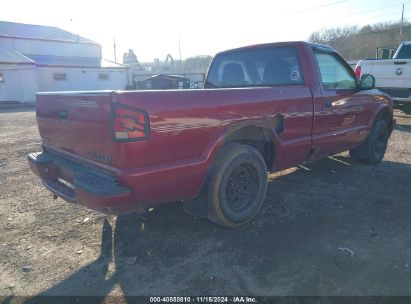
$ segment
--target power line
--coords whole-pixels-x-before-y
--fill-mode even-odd
[[[293,12],[288,14],[280,15],[283,16],[287,16],[299,14],[315,10],[320,9],[331,6],[335,5],[349,1],[350,0],[341,0],[339,1],[338,1],[322,5],[314,7],[299,11]]]
[[[379,21],[382,22],[388,22],[386,18],[386,17],[390,16],[394,16],[394,15],[398,16],[399,15],[398,12],[396,12],[394,13],[381,15],[373,16],[368,17],[354,20],[350,20],[350,23],[355,23],[361,21],[372,19],[379,18],[385,18],[386,21]],[[411,11],[405,11],[404,14],[404,19],[406,15],[407,14],[411,14]],[[399,21],[399,18],[398,19]]]
[[[355,13],[347,15],[340,17],[333,18],[333,20],[337,19],[341,19],[354,16],[360,15],[367,14],[371,12],[374,12],[384,10],[388,8],[396,7],[400,5],[402,3],[398,3],[396,4],[395,4],[383,7],[377,9],[369,10],[357,13]],[[411,1],[406,1],[403,3],[409,2]]]
[[[390,14],[386,14],[382,16],[381,15],[368,17],[354,20],[351,21],[351,22],[355,24],[353,26],[356,26],[355,23],[359,21],[367,20],[372,19],[383,17],[398,15],[398,13],[392,13]],[[335,28],[342,28],[351,26],[350,24],[347,24],[343,26],[338,26]],[[405,14],[410,14],[411,16],[411,11],[405,11],[404,14],[404,20],[406,20],[405,16],[407,15]],[[375,26],[375,24],[392,21],[394,20],[389,20],[387,21],[382,21],[374,23]],[[374,25],[372,24],[367,24],[371,26]],[[357,25],[357,28],[361,29],[361,27],[358,27]],[[386,29],[388,30],[392,29],[390,28],[391,29]],[[322,31],[317,31],[320,32]],[[364,27],[363,25],[362,27]]]
[[[384,10],[388,8],[391,8],[399,6],[404,3],[407,3],[411,1],[411,0],[407,0],[409,1],[405,1],[387,6],[375,9],[365,11],[351,14],[346,15],[342,16],[339,16],[324,20],[325,21],[331,20],[342,19],[349,17],[361,15],[367,14],[373,12]]]

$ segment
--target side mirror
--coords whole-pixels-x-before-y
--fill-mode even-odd
[[[360,85],[359,85],[361,90],[370,90],[374,88],[375,86],[375,78],[373,75],[369,74],[364,74],[363,76],[362,74],[360,81]]]

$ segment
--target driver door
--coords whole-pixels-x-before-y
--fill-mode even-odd
[[[365,106],[368,98],[359,91],[355,74],[348,64],[335,52],[328,49],[314,48],[314,53],[317,63],[321,81],[321,96],[315,96],[315,103],[316,107],[315,116],[315,122],[317,134],[314,134],[314,145],[317,151],[321,155],[326,155],[335,154],[343,151],[361,141],[366,133],[366,130],[360,125],[361,117],[364,113]]]

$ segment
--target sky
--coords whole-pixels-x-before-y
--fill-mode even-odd
[[[3,1],[0,13],[0,20],[58,27],[100,43],[103,47],[103,58],[114,61],[113,39],[115,38],[117,49],[117,60],[121,62],[122,54],[132,48],[141,62],[153,61],[154,57],[164,61],[168,53],[175,59],[180,59],[180,49],[182,59],[198,55],[213,55],[217,52],[232,48],[260,43],[299,40],[307,40],[312,32],[333,27],[352,25],[362,26],[380,22],[399,21],[401,17],[402,4],[405,3],[404,18],[411,20],[411,0],[312,0],[308,1],[290,0],[281,1],[257,0],[167,0],[147,0],[143,1],[121,0],[110,1],[74,0],[14,0]]]

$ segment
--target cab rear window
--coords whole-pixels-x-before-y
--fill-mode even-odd
[[[289,46],[283,47],[272,47],[260,48],[223,53],[216,56],[210,67],[205,85],[206,88],[252,87],[259,86],[294,85],[304,84],[301,67],[296,48]]]

